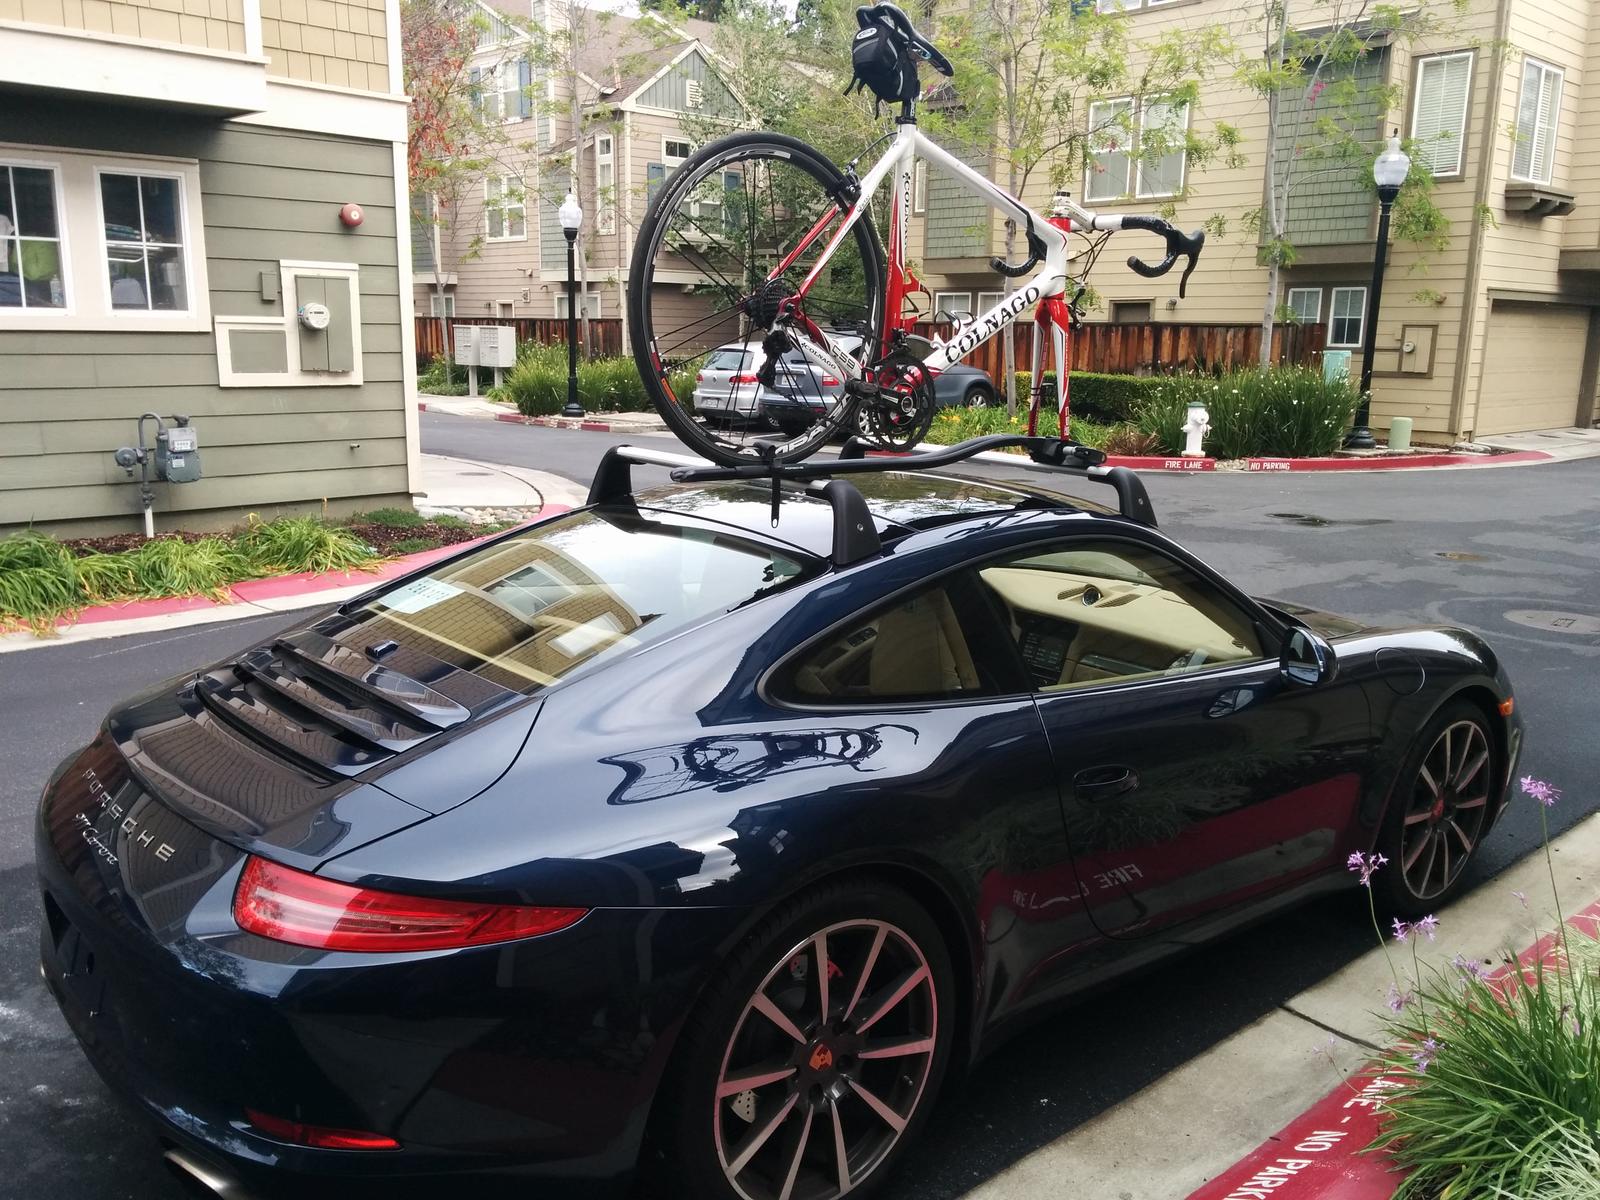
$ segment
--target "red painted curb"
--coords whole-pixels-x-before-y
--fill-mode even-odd
[[[1106,456],[1105,465],[1126,467],[1139,470],[1198,471],[1215,471],[1217,461],[1211,457],[1157,456]]]
[[[141,617],[164,616],[208,609],[231,607],[233,603],[279,599],[362,583],[375,586],[472,547],[495,535],[485,535],[471,540],[416,553],[392,560],[371,571],[303,573],[244,581],[228,588],[233,600],[221,604],[205,596],[172,597],[93,606],[80,611],[75,618],[61,618],[57,623],[59,627]],[[546,504],[532,521],[570,511],[570,505]]]
[[[1443,452],[1438,453],[1370,458],[1325,457],[1297,458],[1250,457],[1245,460],[1249,472],[1318,471],[1343,470],[1374,470],[1428,467],[1455,467],[1536,462],[1554,458],[1549,453],[1537,451],[1523,451],[1500,454],[1467,454]]]
[[[1391,1076],[1358,1074],[1337,1087],[1220,1176],[1189,1195],[1188,1200],[1342,1200],[1390,1200],[1402,1178],[1381,1155],[1359,1153],[1378,1135],[1382,1095],[1396,1086]],[[1559,941],[1555,933],[1545,935],[1518,956],[1516,971],[1531,982],[1533,965],[1550,960]],[[1592,934],[1600,930],[1600,900],[1568,918],[1567,924]],[[1513,968],[1506,965],[1489,976],[1492,984],[1508,979]]]
[[[494,420],[504,422],[526,424],[531,420],[519,414],[509,413],[498,413],[494,415]]]
[[[427,411],[427,406],[424,402],[419,402],[417,406],[419,412],[422,411]]]
[[[581,421],[579,425],[579,430],[586,431],[611,432],[611,423],[594,421]]]

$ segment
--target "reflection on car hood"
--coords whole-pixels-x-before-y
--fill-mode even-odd
[[[1345,617],[1286,600],[1270,597],[1257,597],[1259,601],[1294,617],[1325,637],[1333,638],[1362,633],[1372,627]]]

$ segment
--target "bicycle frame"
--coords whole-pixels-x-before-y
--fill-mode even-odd
[[[821,276],[833,254],[865,212],[880,186],[894,173],[884,310],[881,318],[880,345],[887,349],[896,330],[907,330],[911,322],[900,314],[906,294],[920,285],[905,268],[904,257],[912,199],[914,161],[917,156],[943,169],[966,188],[1025,227],[1031,227],[1047,249],[1042,266],[1034,275],[985,313],[960,326],[949,339],[931,338],[933,349],[922,361],[936,373],[943,371],[1004,330],[1031,306],[1037,305],[1032,359],[1029,433],[1034,433],[1042,392],[1045,332],[1050,334],[1058,383],[1061,438],[1066,441],[1069,373],[1070,317],[1064,296],[1068,282],[1068,232],[1075,224],[1082,229],[1120,230],[1121,216],[1092,213],[1060,195],[1055,206],[1065,214],[1047,217],[1028,207],[925,136],[912,120],[901,120],[890,148],[860,181],[860,194],[841,221],[838,209],[829,210],[770,275],[779,277],[816,239],[833,228],[823,252],[787,305],[808,336],[795,339],[796,348],[821,367],[860,380],[870,364],[858,360],[799,310],[800,301]]]

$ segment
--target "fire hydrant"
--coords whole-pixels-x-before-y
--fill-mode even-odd
[[[1209,414],[1201,402],[1189,402],[1187,410],[1187,418],[1180,430],[1187,436],[1182,454],[1185,457],[1203,457],[1202,441],[1209,430]]]

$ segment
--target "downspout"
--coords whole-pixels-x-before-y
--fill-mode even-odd
[[[1487,233],[1481,214],[1485,211],[1493,178],[1494,153],[1499,139],[1498,115],[1503,87],[1510,18],[1510,0],[1498,0],[1496,42],[1488,84],[1489,89],[1477,164],[1478,171],[1466,274],[1463,286],[1463,302],[1452,388],[1449,428],[1452,439],[1457,441],[1463,433],[1466,392],[1472,354],[1472,337],[1476,322],[1482,271],[1483,244]],[[1492,308],[1485,300],[1485,322]]]

